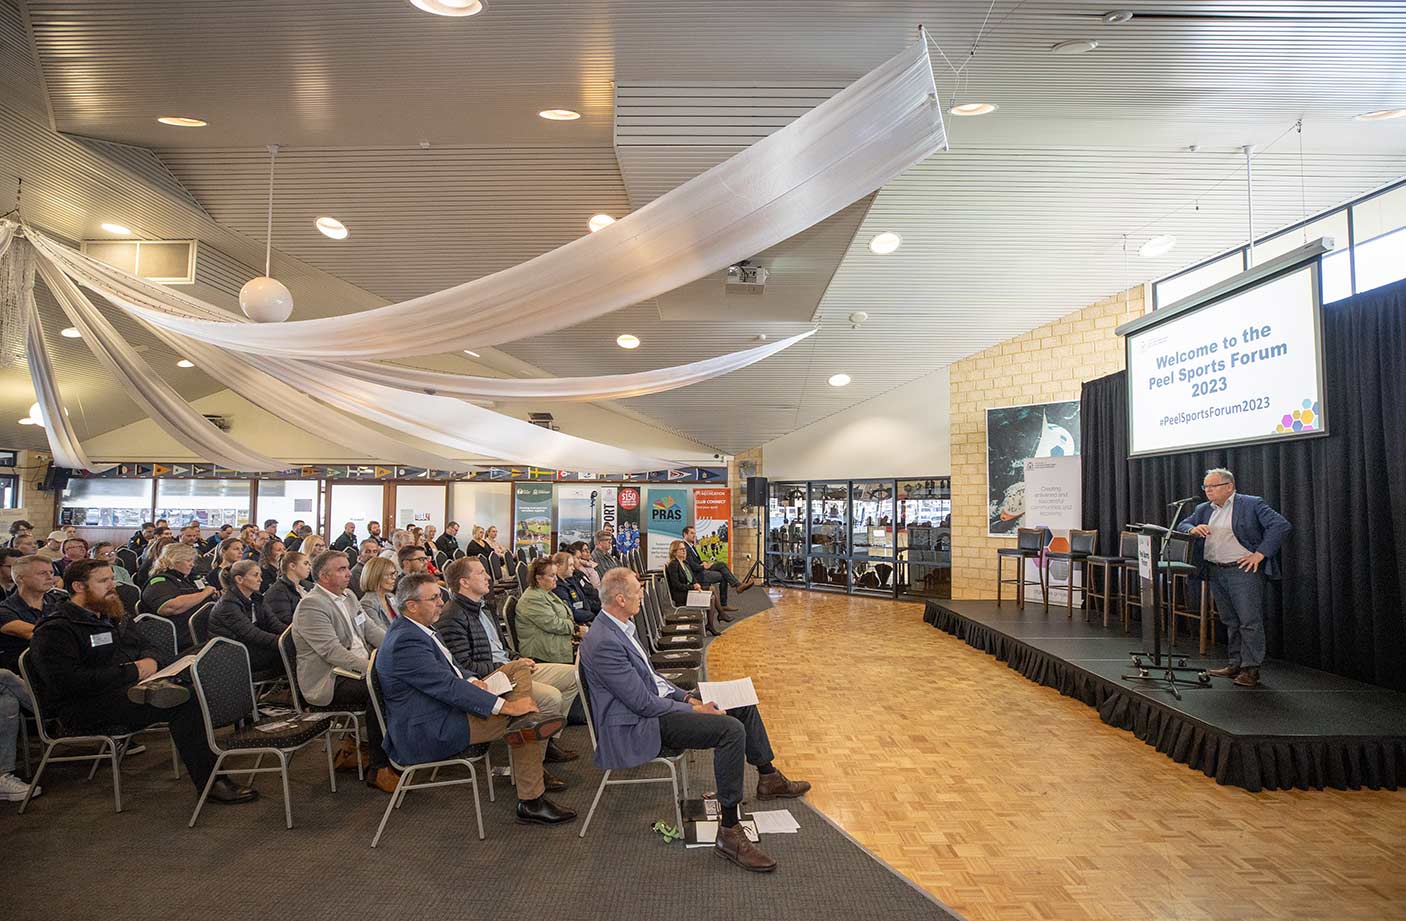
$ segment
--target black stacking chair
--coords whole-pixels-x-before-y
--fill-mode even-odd
[[[44,712],[45,689],[30,666],[30,650],[26,649],[19,658],[20,675],[30,689],[34,707],[34,717],[40,739],[45,747],[40,763],[33,777],[28,791],[18,810],[19,815],[24,813],[48,763],[77,762],[93,762],[89,777],[90,781],[103,760],[109,760],[113,782],[114,812],[121,813],[122,806],[119,765],[134,733],[124,726],[108,727],[105,732],[66,733],[56,724],[50,724]],[[53,756],[55,748],[97,744],[98,751],[75,755]]]
[[[518,598],[516,596],[508,597],[504,611],[504,619],[508,628],[509,637],[516,652],[519,643],[516,623],[516,606]]]
[[[437,551],[434,557],[434,561],[437,568],[442,572],[451,560],[443,551]]]
[[[527,588],[528,570],[528,565],[519,560],[516,566],[515,577],[518,587],[519,592],[523,591]]]
[[[321,706],[306,703],[301,696],[297,681],[296,667],[297,655],[291,626],[280,634],[278,646],[289,688],[289,698],[293,709],[300,717],[312,713],[328,716],[335,721],[328,735],[327,742],[328,755],[331,759],[331,735],[351,735],[356,750],[358,779],[364,779],[364,767],[360,745],[361,737],[359,720],[368,717],[366,711],[341,708],[335,705]]]
[[[137,616],[142,591],[134,584],[118,582],[116,586],[117,593],[122,602],[127,616],[132,619]]]
[[[358,550],[354,547],[349,547],[344,551],[351,565],[355,566],[358,560],[359,554]]]
[[[217,637],[202,647],[190,669],[194,691],[202,711],[208,744],[217,757],[215,765],[192,814],[188,827],[194,827],[213,784],[220,776],[280,772],[287,828],[293,827],[287,768],[291,755],[320,738],[329,741],[332,721],[328,716],[320,714],[302,714],[284,719],[267,721],[260,727],[247,647],[226,638]],[[251,755],[256,757],[254,764],[236,769],[223,766],[228,759]],[[332,792],[337,791],[330,741],[326,748],[329,782]],[[277,757],[278,767],[260,767],[265,755]],[[232,733],[222,734],[217,731],[230,726],[236,727]]]
[[[141,565],[136,554],[129,548],[123,547],[115,551],[117,561],[130,573],[134,575]]]
[[[479,841],[485,839],[475,762],[484,761],[490,803],[495,800],[492,767],[488,754],[489,744],[471,744],[462,754],[452,758],[431,762],[403,764],[390,758],[390,763],[400,776],[371,844],[375,849],[393,810],[399,808],[410,790],[457,785],[468,783],[472,785],[475,814]],[[381,728],[383,737],[386,732],[385,703],[375,665],[375,654],[373,651],[366,678],[373,714]],[[468,771],[467,777],[444,780],[437,780],[441,767],[464,766]],[[428,782],[414,783],[413,778],[415,773],[427,769],[432,770]]]
[[[1097,545],[1097,530],[1071,529],[1069,533],[1069,549],[1046,551],[1046,561],[1062,561],[1067,563],[1065,584],[1067,615],[1072,618],[1072,597],[1077,590],[1081,595],[1081,608],[1088,603],[1089,574],[1086,563],[1095,552]],[[1075,586],[1073,578],[1076,567],[1084,567],[1083,577],[1079,586]],[[1050,582],[1047,564],[1046,571],[1046,583]]]
[[[209,638],[209,620],[214,602],[207,601],[190,614],[187,625],[192,646],[202,646]]]
[[[667,776],[621,779],[611,779],[613,769],[605,771],[577,837],[584,838],[599,802],[607,786],[648,784],[669,782],[672,786],[677,829],[683,829],[681,802],[686,797],[688,788],[687,751],[663,749],[658,756],[650,760],[647,764],[661,764],[669,771]],[[589,698],[589,692],[580,664],[579,654],[575,661],[574,666],[583,712],[585,716],[593,751],[597,748],[596,736]]]
[[[1088,596],[1090,613],[1100,609],[1104,627],[1109,626],[1110,608],[1123,603],[1124,585],[1123,574],[1128,563],[1136,564],[1137,536],[1134,532],[1124,531],[1120,533],[1118,553],[1114,555],[1103,555],[1091,554],[1085,561],[1087,577],[1093,583],[1095,572],[1099,575],[1097,582],[1087,587],[1092,590]],[[1126,630],[1127,618],[1124,612],[1122,618]]]
[[[1030,559],[1038,559],[1043,551],[1047,541],[1048,530],[1042,528],[1018,528],[1017,533],[1017,543],[1015,547],[1002,547],[997,550],[998,560],[997,583],[997,601],[998,607],[1002,602],[1002,585],[1007,584],[1015,584],[1017,588],[1017,606],[1023,609],[1025,601],[1025,586],[1030,585],[1038,585],[1041,589],[1044,610],[1048,611],[1048,592],[1046,588],[1046,570],[1041,568],[1039,581],[1031,581],[1026,578],[1025,569],[1025,562]],[[1015,559],[1017,569],[1016,578],[1011,579],[1004,578],[1003,565],[1006,559]]]

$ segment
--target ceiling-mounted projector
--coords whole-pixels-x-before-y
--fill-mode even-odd
[[[745,260],[727,268],[726,291],[730,294],[739,294],[758,295],[763,293],[769,272],[765,267],[753,264]]]

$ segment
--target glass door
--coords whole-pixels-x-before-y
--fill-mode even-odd
[[[433,525],[442,534],[447,506],[447,483],[430,484],[392,483],[393,497],[394,527],[404,529],[414,525],[423,529]]]
[[[769,487],[767,518],[766,567],[771,579],[792,585],[804,585],[806,581],[806,528],[807,486],[803,483],[788,483],[772,482]]]
[[[947,477],[922,480],[898,480],[897,485],[897,550],[899,562],[899,591],[923,597],[951,598],[951,508],[950,481]]]
[[[381,536],[388,536],[390,529],[381,521],[383,508],[383,486],[379,483],[334,483],[330,487],[330,520],[335,534],[340,534],[346,522],[352,522],[359,538],[363,540],[369,536],[368,523],[375,522],[381,527]]]
[[[809,516],[809,545],[808,575],[811,587],[844,590],[849,589],[850,505],[849,482],[812,483],[810,491]]]
[[[850,542],[851,584],[855,592],[891,596],[895,595],[895,499],[894,480],[854,481],[851,488],[852,505],[851,510]]]

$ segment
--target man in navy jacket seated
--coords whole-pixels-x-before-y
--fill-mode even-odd
[[[1203,490],[1207,497],[1176,529],[1204,539],[1199,555],[1200,575],[1209,579],[1219,617],[1227,628],[1229,661],[1225,667],[1208,671],[1212,676],[1233,678],[1237,686],[1256,688],[1266,649],[1263,612],[1266,579],[1280,578],[1279,549],[1293,526],[1260,497],[1236,493],[1234,473],[1224,468],[1212,468],[1203,477]]]
[[[739,581],[726,564],[720,561],[712,562],[703,561],[699,552],[695,526],[689,525],[682,530],[682,538],[686,546],[686,564],[697,582],[706,590],[715,583],[719,588],[719,599],[724,612],[737,612],[737,607],[728,604],[728,593],[729,587],[735,588],[739,593],[744,592],[755,585],[754,580]]]
[[[789,780],[772,765],[773,755],[762,719],[755,705],[725,712],[692,696],[655,673],[637,639],[632,619],[639,610],[643,591],[630,570],[615,568],[603,575],[601,589],[603,613],[595,619],[580,647],[580,666],[597,737],[596,764],[608,770],[635,768],[659,756],[662,749],[712,749],[717,793],[722,811],[715,852],[748,870],[763,872],[773,870],[777,863],[749,841],[739,824],[746,761],[758,768],[757,798],[799,797],[810,789],[809,782]]]
[[[393,622],[375,656],[374,667],[380,683],[386,726],[384,747],[390,758],[401,765],[453,759],[471,745],[504,738],[513,749],[514,777],[518,795],[517,816],[519,822],[553,825],[573,821],[575,813],[546,799],[543,772],[545,741],[565,724],[562,714],[539,712],[532,695],[532,664],[527,660],[510,661],[500,669],[514,686],[502,699],[486,690],[481,680],[466,678],[432,628],[444,607],[441,590],[433,576],[419,573],[403,576],[396,588],[396,606],[401,615]]]

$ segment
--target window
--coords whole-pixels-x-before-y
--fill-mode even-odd
[[[18,465],[18,452],[13,450],[0,450],[0,468],[13,468]]]
[[[260,480],[258,484],[256,522],[260,526],[265,520],[276,519],[280,525],[280,533],[286,533],[294,520],[302,519],[318,533],[322,527],[322,518],[319,500],[319,480]],[[365,533],[364,527],[357,533]],[[339,524],[336,533],[341,533]],[[332,536],[324,535],[330,540]]]
[[[1406,184],[1353,206],[1354,255],[1356,264],[1356,290],[1361,293],[1406,277]]]
[[[1254,249],[1252,265],[1260,265],[1303,245],[1323,237],[1333,238],[1336,248],[1345,251],[1349,241],[1348,218],[1347,212],[1342,210],[1313,221],[1299,228],[1290,230],[1257,243]]]
[[[1230,278],[1244,270],[1243,254],[1240,250],[1211,262],[1194,268],[1156,284],[1155,289],[1156,293],[1155,302],[1159,309],[1165,307],[1215,284]]]
[[[86,527],[139,528],[144,521],[152,521],[153,479],[81,479],[75,478],[70,480],[60,499],[59,524]]]
[[[198,521],[202,528],[211,529],[225,524],[238,525],[250,521],[250,501],[251,482],[247,480],[224,479],[218,480],[175,480],[157,479],[157,497],[156,518],[166,518],[174,531],[192,520]]]
[[[0,508],[14,509],[20,507],[20,498],[19,479],[17,475],[0,475]]]

